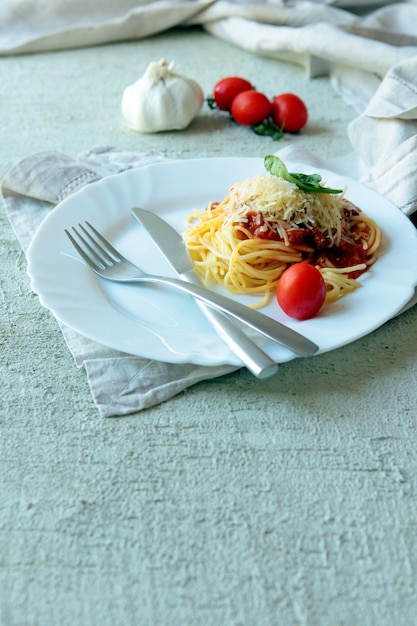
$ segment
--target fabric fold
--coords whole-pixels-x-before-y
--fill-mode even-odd
[[[417,76],[417,57],[405,61],[390,69],[363,113],[353,120],[348,128],[348,135],[354,148],[362,157],[368,166],[366,174],[360,180],[387,197],[409,216],[417,210],[417,186],[416,182],[417,164],[417,85],[415,77]]]
[[[231,17],[220,21],[207,24],[206,29],[212,34],[216,36],[253,52],[284,60],[290,60],[301,65],[306,65],[309,58],[313,56],[325,60],[330,64],[337,63],[367,72],[373,72],[382,77],[394,65],[406,59],[417,55],[417,47],[407,46],[401,47],[393,46],[383,42],[369,39],[341,30],[337,25],[326,22],[313,23],[297,27],[289,26],[277,26],[266,24],[261,24],[239,17]]]
[[[126,0],[122,3],[111,0],[102,0],[98,3],[93,0],[77,0],[70,2],[63,0],[55,0],[49,4],[41,0],[29,0],[23,3],[19,0],[3,0],[0,7],[0,54],[16,54],[99,45],[112,42],[142,39],[182,24],[216,0],[171,1],[167,0]]]

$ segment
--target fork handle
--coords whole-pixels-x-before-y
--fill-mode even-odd
[[[315,343],[292,329],[269,317],[236,301],[208,289],[202,286],[174,278],[151,275],[141,276],[141,277],[124,279],[123,282],[139,283],[148,282],[169,285],[197,298],[209,306],[228,314],[254,330],[277,342],[302,356],[310,356],[317,352],[319,348]]]
[[[239,357],[248,370],[258,378],[262,379],[275,375],[278,369],[278,364],[274,361],[231,320],[224,313],[217,311],[200,301],[195,300],[200,309],[217,333],[234,353]]]
[[[273,376],[278,371],[278,364],[273,360],[252,340],[224,313],[214,309],[200,300],[196,299],[197,304],[204,315],[208,320],[217,333],[234,353],[239,357],[248,370],[258,378],[262,379]],[[184,274],[182,278],[188,282],[198,285],[198,279],[193,272],[192,274]]]

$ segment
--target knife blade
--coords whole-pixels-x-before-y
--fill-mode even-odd
[[[278,367],[277,363],[273,360],[254,342],[225,314],[215,310],[201,301],[196,300],[197,305],[219,335],[239,358],[249,371],[259,378],[266,378],[276,374]],[[179,233],[160,217],[153,213],[142,209],[135,208],[131,211],[145,229],[160,251],[179,277],[189,283],[201,284],[194,271],[192,262],[184,243]]]
[[[195,272],[192,261],[181,235],[163,219],[155,213],[141,208],[133,208],[131,211],[135,218],[140,222],[160,251],[179,277],[184,281],[196,284],[201,284]],[[264,378],[273,374],[277,369],[277,364],[267,355],[226,315],[214,310],[206,304],[197,302],[203,312],[212,324],[217,332],[228,344],[231,349],[237,354],[249,370],[258,377]],[[290,328],[276,322],[276,327],[279,331],[281,343],[295,352],[305,356],[313,354],[319,349],[314,343]]]

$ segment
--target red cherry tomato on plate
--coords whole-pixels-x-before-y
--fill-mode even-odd
[[[255,125],[260,123],[266,119],[269,115],[271,110],[271,103],[267,96],[260,92],[253,90],[242,92],[235,97],[232,103],[231,112],[232,116],[237,123],[243,125]]]
[[[288,132],[298,132],[304,127],[307,122],[308,116],[308,111],[305,104],[297,95],[290,93],[284,93],[275,97],[272,102],[271,109],[271,117],[274,123],[285,131]]]
[[[322,275],[316,267],[307,263],[297,263],[290,266],[284,271],[279,280],[276,293],[278,303],[284,312],[291,317],[300,320],[305,320],[313,317],[318,313],[324,302],[326,294],[326,286]]]
[[[217,82],[213,91],[213,98],[218,108],[224,111],[230,111],[233,100],[241,92],[253,89],[253,87],[250,82],[245,79],[238,77],[226,77]]]

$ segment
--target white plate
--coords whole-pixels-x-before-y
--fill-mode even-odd
[[[140,206],[158,213],[180,232],[185,229],[188,215],[195,208],[204,209],[210,200],[222,200],[233,183],[259,173],[265,174],[262,159],[242,158],[213,158],[160,163],[122,173],[88,185],[58,205],[44,221],[35,235],[28,253],[28,270],[32,288],[39,296],[41,302],[63,323],[87,337],[126,353],[169,362],[187,362],[206,365],[241,364],[214,332],[191,298],[168,288],[157,286],[125,286],[101,280],[80,262],[63,230],[87,219],[116,245],[126,256],[149,272],[170,275],[174,274],[140,225],[130,213],[131,207]],[[347,189],[346,196],[378,222],[383,231],[384,239],[380,259],[362,278],[362,287],[334,304],[324,306],[319,315],[311,320],[300,322],[287,317],[273,300],[263,311],[300,332],[318,344],[322,353],[349,343],[371,332],[397,313],[413,295],[417,279],[417,245],[416,230],[407,217],[388,201],[356,181],[344,178],[327,171],[320,171],[327,185]],[[258,343],[278,362],[284,362],[297,357],[292,352],[264,338],[258,338]],[[287,164],[290,170],[310,173],[315,170],[304,164]]]

